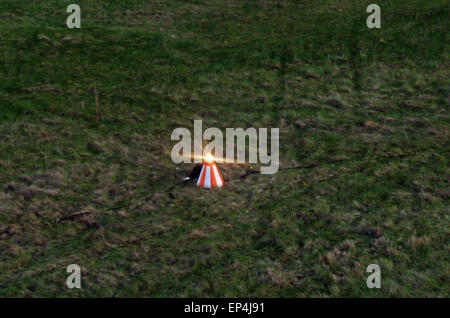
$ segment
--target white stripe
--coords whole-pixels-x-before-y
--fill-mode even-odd
[[[202,177],[203,171],[204,173],[204,167],[205,167],[203,164],[197,183],[197,186],[200,186],[200,182]]]
[[[219,174],[218,170],[215,164],[213,166],[213,171],[216,181],[217,186],[220,187],[223,185],[221,180]]]
[[[206,167],[206,171],[205,175],[206,174],[204,187],[207,188],[211,188],[211,178],[210,167],[208,166]]]

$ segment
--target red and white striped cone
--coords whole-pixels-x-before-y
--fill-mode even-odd
[[[203,165],[198,179],[197,184],[200,187],[206,188],[221,187],[225,184],[221,176],[214,160],[203,160]]]

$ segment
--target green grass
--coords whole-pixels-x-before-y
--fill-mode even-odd
[[[103,1],[79,0],[82,12],[82,29],[66,29],[66,1],[20,1],[0,1],[0,219],[0,296],[53,296],[250,297],[376,297],[449,296],[449,166],[449,29],[447,1],[377,1],[382,10],[382,28],[370,30],[365,26],[367,1],[237,1]],[[172,129],[182,126],[192,128],[194,119],[203,119],[203,127],[279,127],[281,168],[316,165],[312,168],[283,170],[274,175],[253,174],[243,179],[238,177],[251,167],[237,164],[218,165],[228,185],[222,189],[204,192],[192,184],[172,187],[191,171],[192,165],[175,166],[170,159]],[[74,262],[82,267],[82,290],[66,289],[66,266]],[[381,265],[382,289],[373,290],[366,288],[366,267],[373,262]],[[78,213],[87,213],[73,218],[61,219]]]

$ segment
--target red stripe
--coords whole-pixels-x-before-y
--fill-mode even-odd
[[[214,163],[213,166],[212,164],[210,168],[211,174],[210,172],[211,182],[211,187],[216,187],[217,185],[214,169],[213,170]]]
[[[217,167],[218,166],[216,166],[218,174],[222,183],[223,186],[224,184],[224,182],[219,170]]]

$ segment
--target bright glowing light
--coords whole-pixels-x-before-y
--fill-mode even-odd
[[[214,158],[212,154],[208,153],[210,154],[206,154],[204,158],[204,159],[207,163],[211,163],[214,162]]]

